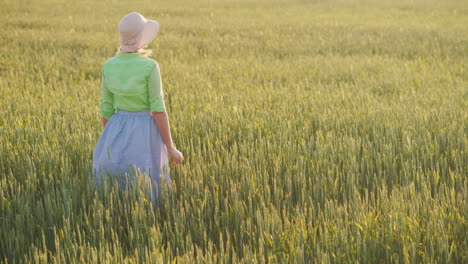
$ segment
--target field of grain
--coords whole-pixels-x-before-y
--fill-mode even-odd
[[[322,263],[468,263],[468,6],[464,0],[272,0],[128,1],[0,0],[0,188],[0,262],[113,263]],[[159,62],[174,142],[186,157],[184,164],[170,167],[174,193],[162,201],[161,210],[153,211],[150,202],[133,194],[111,189],[103,196],[96,191],[91,173],[93,150],[102,129],[98,111],[101,68],[106,59],[114,55],[118,46],[117,24],[121,17],[134,10],[160,23],[160,34],[149,46],[154,52],[153,58]]]

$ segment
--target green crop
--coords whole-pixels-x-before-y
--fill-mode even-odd
[[[464,0],[270,0],[130,1],[0,0],[0,237],[0,263],[101,263],[468,263],[468,7]],[[105,193],[97,193],[91,172],[93,150],[102,130],[98,108],[100,92],[100,71],[103,63],[116,52],[118,45],[117,25],[121,17],[134,10],[160,23],[160,33],[149,46],[160,66],[164,90],[174,141],[187,159],[180,165],[171,165],[172,195],[166,195],[156,211],[142,193],[122,191],[109,181]]]

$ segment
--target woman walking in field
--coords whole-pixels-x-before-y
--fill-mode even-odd
[[[171,156],[175,164],[180,163],[184,158],[181,152],[175,148],[171,136],[169,122],[164,101],[159,67],[157,62],[148,57],[152,52],[144,49],[156,36],[160,25],[155,21],[146,19],[140,13],[134,12],[123,17],[118,26],[120,37],[120,47],[116,55],[105,62],[102,69],[101,90],[101,98],[99,109],[104,128],[94,151],[93,160],[93,167],[96,183],[100,183],[108,173],[117,178],[124,174],[128,182],[135,178],[139,173],[151,181],[152,200],[161,196],[161,177],[166,183],[170,183],[167,152]],[[118,183],[126,185],[127,181],[120,178]]]

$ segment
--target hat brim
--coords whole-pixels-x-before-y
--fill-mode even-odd
[[[153,20],[147,20],[141,32],[139,37],[138,46],[139,48],[143,48],[147,46],[156,36],[158,32],[159,28],[159,23]]]

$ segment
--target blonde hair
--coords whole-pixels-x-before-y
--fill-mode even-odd
[[[140,49],[136,52],[138,53],[142,56],[148,57],[152,55],[153,53],[153,51],[149,49],[142,49],[144,48]],[[123,52],[121,48],[119,47],[117,52]]]

